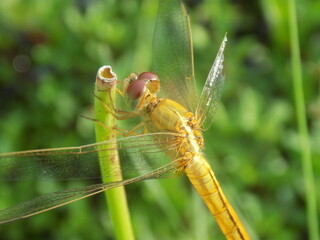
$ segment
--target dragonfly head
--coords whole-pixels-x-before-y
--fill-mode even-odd
[[[148,94],[154,94],[158,92],[160,88],[160,82],[159,77],[155,74],[151,72],[144,72],[139,75],[138,75],[134,73],[130,75],[129,76],[126,80],[124,92],[128,97],[131,101],[138,101],[138,105],[140,105],[140,101],[142,101],[143,96],[145,96]]]
[[[160,86],[160,82],[159,77],[155,74],[151,72],[144,72],[139,75],[135,75],[130,79],[128,84],[126,90],[127,95],[133,100],[136,100],[142,97],[146,91],[147,90],[151,93],[153,94],[159,91]]]

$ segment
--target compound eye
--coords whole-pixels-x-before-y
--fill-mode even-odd
[[[127,94],[132,100],[136,100],[140,98],[144,93],[146,88],[146,84],[145,80],[137,78],[139,79],[136,80],[131,82],[128,87],[127,90]]]
[[[159,81],[159,77],[154,73],[150,72],[145,72],[141,73],[138,77],[138,79],[148,80],[155,81]]]
[[[147,85],[146,86],[149,90],[151,93],[155,93],[159,90],[160,86],[160,81],[158,75],[154,74],[156,73],[148,72],[143,72],[138,76],[138,80],[143,80],[145,81]]]

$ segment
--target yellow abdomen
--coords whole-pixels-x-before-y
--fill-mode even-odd
[[[188,177],[195,188],[209,209],[212,214],[215,218],[219,226],[222,230],[227,239],[240,240],[250,239],[238,218],[237,215],[225,196],[209,164],[201,154],[197,154],[194,159],[188,165],[185,170]]]

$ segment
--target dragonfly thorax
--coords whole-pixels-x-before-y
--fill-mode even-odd
[[[182,153],[180,154],[193,153],[199,153],[203,147],[204,144],[202,134],[194,117],[192,113],[188,113],[192,115],[184,122],[182,122],[179,133],[180,135],[179,140],[181,143],[183,147],[180,152]],[[190,124],[194,122],[196,124]]]

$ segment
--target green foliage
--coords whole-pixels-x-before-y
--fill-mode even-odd
[[[196,80],[199,92],[202,87],[224,34],[228,31],[228,41],[225,57],[226,80],[220,107],[213,126],[205,134],[206,147],[205,152],[228,196],[249,229],[249,233],[262,239],[305,239],[307,234],[306,205],[299,142],[292,89],[288,24],[288,10],[286,1],[212,1],[206,0],[189,7],[193,32]],[[78,115],[93,116],[93,92],[95,76],[99,66],[110,64],[120,80],[133,71],[139,72],[148,70],[151,60],[152,37],[158,1],[107,0],[103,1],[67,1],[59,0],[45,1],[0,1],[0,152],[6,152],[31,149],[82,145],[94,142],[94,124]],[[174,179],[149,181],[127,187],[129,205],[137,239],[224,239],[214,221],[184,176]],[[94,197],[27,219],[0,226],[1,238],[8,239],[90,239],[115,238],[102,195]],[[298,0],[297,5],[298,24],[302,59],[303,83],[316,185],[320,185],[320,131],[319,64],[320,48],[318,35],[320,2]],[[69,182],[0,182],[0,209],[50,191],[75,187],[79,183]],[[320,196],[317,190],[318,206]]]

